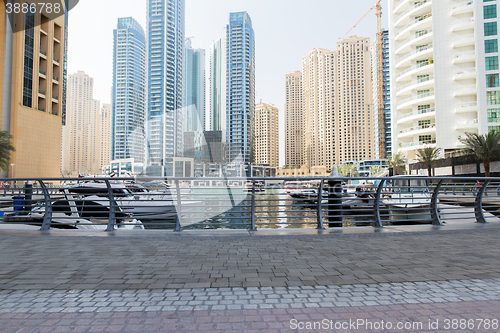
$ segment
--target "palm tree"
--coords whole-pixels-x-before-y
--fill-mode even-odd
[[[359,173],[355,164],[339,164],[341,165],[337,165],[337,169],[340,176],[343,177],[355,177],[359,176]]]
[[[8,172],[9,165],[10,161],[10,152],[15,150],[11,142],[12,136],[6,131],[0,131],[0,169],[1,169]]]
[[[370,169],[370,176],[373,176],[377,174],[382,171],[383,167],[381,166],[371,166]]]
[[[477,159],[483,162],[485,171],[485,176],[490,178],[490,162],[494,159],[500,157],[500,132],[490,132],[485,135],[478,135],[480,134],[465,132],[466,138],[459,140],[466,146],[466,150],[468,154],[473,155]]]
[[[441,151],[441,148],[426,147],[422,149],[417,149],[416,153],[418,161],[419,162],[425,164],[427,168],[428,174],[428,176],[432,176],[432,164],[434,164],[438,158]]]
[[[388,160],[388,164],[391,169],[392,167],[394,171],[394,175],[397,175],[397,170],[402,167],[405,166],[405,157],[402,152],[396,152],[398,153],[392,155]]]

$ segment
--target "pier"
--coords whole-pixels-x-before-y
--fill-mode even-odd
[[[500,312],[500,220],[494,215],[483,209],[484,222],[478,223],[474,206],[450,205],[447,201],[448,217],[443,224],[394,225],[329,228],[326,215],[324,228],[258,228],[255,232],[250,228],[225,230],[183,229],[180,233],[169,230],[62,230],[58,229],[40,230],[40,225],[2,224],[0,228],[0,326],[4,332],[82,331],[155,332],[160,331],[201,332],[294,332],[302,325],[327,319],[339,325],[350,320],[417,324],[427,325],[394,331],[446,331],[447,320],[466,319],[472,326],[467,330],[475,332],[490,331]],[[456,197],[477,197],[479,192],[473,185],[455,189]],[[481,181],[484,194],[493,201],[495,193],[494,181]],[[335,331],[374,331],[361,326],[344,330],[342,326]],[[439,194],[446,198],[454,196],[451,186]],[[479,319],[489,320],[490,330],[479,327]]]

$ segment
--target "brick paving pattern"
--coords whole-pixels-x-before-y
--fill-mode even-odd
[[[194,233],[90,234],[86,237],[10,234],[0,233],[0,332],[293,332],[428,332],[497,332],[500,315],[500,227],[492,224],[486,227],[457,229],[438,228],[426,231],[398,232],[389,228],[382,232],[317,234],[260,236],[210,236]],[[401,324],[403,328],[376,328],[381,320],[394,325]],[[405,329],[403,325],[419,325],[423,326]],[[327,323],[334,326],[323,329]],[[322,325],[315,328],[306,325]]]

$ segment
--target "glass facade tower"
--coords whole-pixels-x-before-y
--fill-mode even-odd
[[[148,22],[147,32],[148,36],[148,90],[147,97],[148,137],[147,141],[148,153],[148,164],[161,167],[161,174],[165,175],[164,166],[167,158],[178,156],[182,153],[182,109],[184,40],[185,14],[185,0],[148,0],[147,4]]]
[[[236,160],[241,153],[242,156],[242,162],[248,165],[253,162],[252,137],[252,122],[255,106],[255,46],[254,33],[250,17],[247,12],[238,12],[236,13],[230,13],[230,21],[226,28],[226,125],[226,129],[227,155],[228,161]]]
[[[190,39],[186,42],[185,57],[185,70],[184,77],[185,81],[184,88],[184,103],[183,122],[184,132],[201,132],[205,130],[205,50],[192,48]]]
[[[118,18],[118,25],[114,32],[113,86],[112,111],[112,145],[111,149],[112,159],[119,159],[134,158],[135,163],[144,163],[145,137],[144,126],[145,118],[146,56],[146,37],[143,29],[134,18]]]

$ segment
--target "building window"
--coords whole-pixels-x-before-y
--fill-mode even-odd
[[[490,126],[488,127],[489,131],[490,132],[500,132],[500,126]]]
[[[499,74],[497,73],[495,74],[487,74],[486,77],[487,88],[498,87],[500,86],[499,83]]]
[[[500,91],[488,91],[487,94],[487,104],[490,105],[499,105],[500,103]]]
[[[485,58],[486,62],[486,70],[497,70],[499,69],[498,62],[498,56],[490,56],[492,57],[487,57]]]
[[[23,89],[23,98],[22,105],[28,107],[32,108],[33,84],[33,79],[34,45],[34,34],[35,16],[29,10],[25,17],[25,31],[24,54],[24,66]]]
[[[484,23],[484,35],[487,36],[497,35],[497,22],[486,22],[488,23]]]
[[[497,6],[495,5],[487,5],[489,6],[484,6],[484,19],[489,19],[498,17],[497,16]]]
[[[485,53],[491,53],[498,52],[498,40],[496,39],[492,39],[490,40],[485,40]]]
[[[488,112],[488,122],[500,122],[500,109],[489,109]]]

